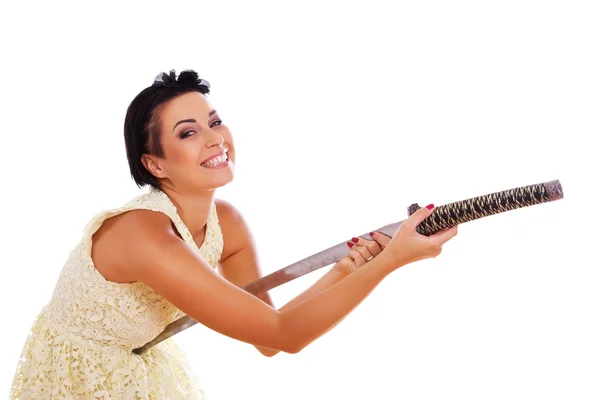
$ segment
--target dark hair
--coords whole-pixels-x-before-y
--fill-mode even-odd
[[[131,175],[139,188],[148,185],[159,188],[157,180],[145,167],[141,160],[142,155],[146,153],[159,157],[165,157],[160,141],[160,124],[159,118],[160,112],[167,102],[180,95],[190,92],[199,92],[205,95],[210,92],[210,85],[206,80],[200,79],[195,71],[191,70],[182,71],[177,78],[175,70],[171,70],[169,74],[162,72],[156,77],[152,85],[141,91],[133,100],[128,107],[124,124],[124,135],[126,151]]]

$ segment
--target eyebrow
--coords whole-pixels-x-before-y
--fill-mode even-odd
[[[181,124],[184,123],[190,122],[195,123],[197,122],[196,119],[185,119],[177,122],[174,126],[173,130],[175,130],[176,127]],[[213,110],[209,112],[208,117],[209,118],[216,113],[216,110],[214,108]]]

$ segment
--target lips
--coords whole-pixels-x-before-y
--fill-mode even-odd
[[[229,160],[227,151],[224,151],[209,158],[204,161],[200,164],[203,167],[211,168],[212,167],[218,167],[227,163]]]

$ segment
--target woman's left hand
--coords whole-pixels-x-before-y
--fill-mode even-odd
[[[347,243],[347,244],[350,249],[349,255],[341,259],[335,264],[335,268],[341,269],[344,273],[350,273],[363,265],[372,258],[375,257],[382,252],[382,247],[376,240],[368,240],[361,237],[356,237]],[[380,233],[375,234],[379,236],[386,236]]]

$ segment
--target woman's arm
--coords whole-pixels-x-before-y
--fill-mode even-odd
[[[230,282],[240,287],[244,285],[260,278],[260,270],[256,264],[250,263],[244,263],[236,264],[236,260],[245,260],[253,258],[249,254],[253,251],[248,248],[235,254],[233,258],[227,259],[225,263],[220,266],[221,275]],[[280,308],[279,311],[285,311],[313,296],[332,286],[348,275],[349,272],[345,270],[337,264],[307,289]],[[255,346],[264,356],[271,357],[277,354],[279,350],[259,346]],[[256,296],[269,305],[273,307],[273,303],[268,293]],[[247,266],[241,274],[236,274],[236,268],[228,269],[228,265],[238,266],[243,267]],[[244,279],[249,276],[256,277],[251,279]]]
[[[284,311],[277,311],[259,299],[222,278],[201,258],[199,254],[179,238],[172,228],[170,220],[165,215],[151,211],[137,210],[125,213],[106,235],[113,238],[105,241],[111,245],[98,249],[101,253],[108,251],[118,263],[107,268],[119,270],[121,278],[146,284],[192,318],[222,334],[253,345],[284,351],[288,353],[297,353],[337,324],[365,299],[384,278],[399,267],[420,259],[434,257],[441,251],[441,245],[454,236],[455,232],[450,230],[442,234],[426,237],[416,234],[415,228],[430,212],[418,211],[403,223],[382,253],[344,279],[301,303]]]
[[[219,272],[226,279],[238,287],[242,287],[262,277],[256,246],[252,233],[240,212],[231,204],[221,200],[217,200],[217,209],[219,220],[225,244],[222,258],[219,264]],[[332,286],[344,278],[354,269],[364,264],[371,254],[376,255],[382,251],[376,242],[372,241],[367,245],[370,254],[364,254],[348,249],[351,255],[341,260],[337,263],[310,287],[284,305],[279,311],[285,311]],[[278,350],[263,347],[255,346],[264,356],[271,357],[277,354]],[[256,296],[266,303],[273,307],[272,299],[267,292]],[[365,244],[365,240],[361,238],[357,246]]]

